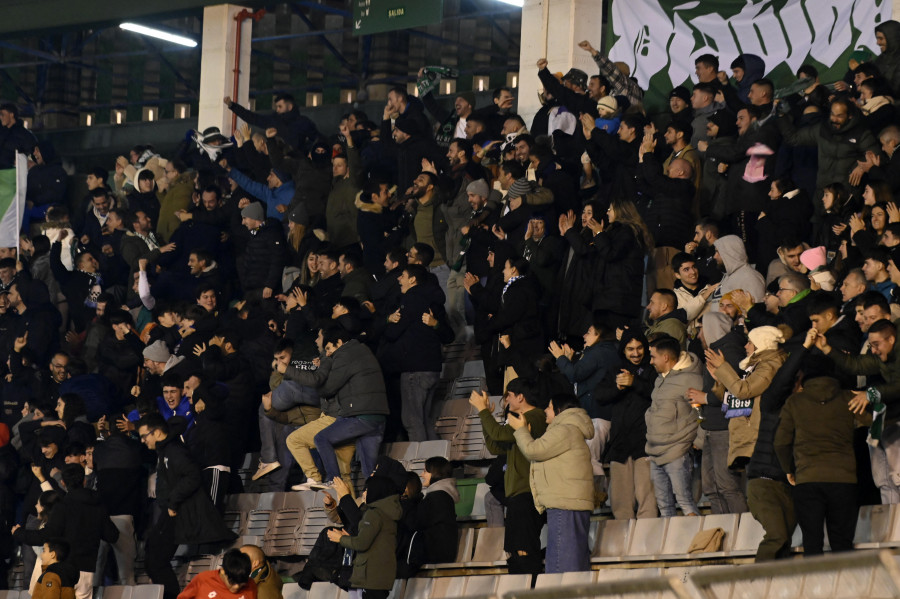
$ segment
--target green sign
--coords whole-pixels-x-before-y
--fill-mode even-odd
[[[353,35],[366,35],[439,23],[443,16],[443,0],[351,0],[353,5]]]

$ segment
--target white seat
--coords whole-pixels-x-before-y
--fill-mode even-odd
[[[490,492],[490,488],[487,483],[481,482],[476,487],[472,510],[468,518],[474,520],[480,520],[486,518],[486,512],[485,499]]]
[[[564,585],[563,581],[564,573],[543,573],[538,575],[535,583],[534,590],[558,587]]]
[[[495,592],[496,596],[500,597],[509,592],[527,590],[531,588],[532,574],[505,574],[497,577],[497,582]]]
[[[133,587],[125,585],[110,585],[112,586],[103,587],[103,599],[131,599]],[[11,597],[6,599],[12,599]]]
[[[282,590],[282,595],[283,599],[307,599],[308,591],[299,586],[297,583],[284,583]]]
[[[462,576],[454,577],[437,577],[433,579],[430,597],[432,599],[448,599],[463,596],[466,581],[466,577]]]
[[[701,523],[701,518],[688,516],[669,518],[664,540],[659,555],[668,557],[671,556],[687,556],[691,541],[700,530]]]
[[[593,571],[576,571],[574,572],[569,572],[563,573],[561,584],[565,586],[586,585],[594,583],[595,575]]]
[[[722,528],[725,533],[722,550],[718,552],[702,553],[694,554],[698,557],[707,557],[721,555],[725,554],[731,551],[734,545],[735,535],[738,528],[739,514],[715,514],[702,517],[701,530],[707,530],[717,528]]]
[[[896,506],[892,504],[884,505],[861,506],[859,512],[854,540],[854,545],[859,548],[875,548],[892,544],[891,538],[896,511]]]
[[[311,587],[308,593],[307,599],[339,599],[341,589],[337,586],[329,582],[314,582]]]
[[[422,442],[418,443],[415,459],[417,461],[423,461],[433,457],[440,457],[449,458],[450,452],[450,441],[441,439]]]
[[[592,562],[619,561],[626,555],[631,537],[634,520],[608,520],[600,522],[596,543],[592,556]]]
[[[163,599],[163,585],[149,584],[147,585],[137,585],[132,588],[132,599]]]
[[[431,590],[432,582],[436,579],[430,578],[410,578],[407,582],[406,588],[403,599],[429,599]]]
[[[478,529],[476,537],[472,563],[487,563],[492,564],[505,561],[504,545],[505,527],[487,527]]]
[[[471,575],[466,578],[466,583],[463,596],[471,596],[490,595],[494,594],[498,581],[498,576],[494,575],[479,576]]]
[[[732,555],[755,555],[761,542],[765,535],[765,531],[761,524],[753,517],[751,513],[746,512],[741,514],[735,539],[731,552]]]
[[[635,520],[634,529],[631,539],[631,543],[626,554],[627,558],[638,558],[647,559],[657,555],[660,553],[665,537],[665,533],[668,522],[668,518],[648,518]]]

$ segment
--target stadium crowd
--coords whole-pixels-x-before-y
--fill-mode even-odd
[[[852,550],[858,504],[900,502],[900,351],[895,351],[900,303],[900,167],[893,157],[900,142],[900,23],[888,21],[875,28],[880,53],[853,52],[845,78],[827,85],[805,64],[790,85],[777,89],[757,55],[696,57],[696,85],[671,89],[668,113],[647,117],[641,89],[626,68],[582,41],[599,72],[552,73],[538,60],[543,106],[529,124],[515,113],[513,89],[498,88],[489,106],[477,106],[470,91],[457,94],[450,109],[434,98],[441,76],[427,67],[418,74],[418,97],[394,87],[380,115],[349,111],[334,130],[320,131],[285,93],[265,115],[224,100],[244,124],[228,139],[215,128],[189,133],[170,158],[145,145],[86,174],[88,193],[72,206],[63,201],[70,181],[54,151],[23,128],[13,104],[0,105],[0,168],[11,168],[18,150],[31,158],[20,246],[0,249],[0,350],[3,373],[0,437],[0,505],[7,562],[19,545],[32,579],[72,586],[80,599],[106,579],[133,585],[136,538],[145,540],[146,572],[173,599],[181,592],[170,561],[178,545],[221,548],[235,540],[220,514],[226,494],[242,490],[237,473],[249,451],[261,453],[254,479],[274,490],[322,490],[335,523],[321,538],[356,555],[342,582],[370,598],[385,598],[397,576],[410,576],[423,564],[453,561],[456,549],[454,465],[442,457],[428,460],[422,480],[379,452],[382,441],[435,439],[443,345],[468,340],[480,346],[488,389],[471,394],[490,451],[488,525],[505,526],[509,572],[562,572],[589,568],[588,527],[592,511],[608,499],[615,519],[697,514],[701,488],[713,514],[750,511],[766,531],[757,559],[786,557],[797,524],[807,556],[822,553],[825,527],[832,551]],[[226,553],[220,573],[190,583],[185,598],[214,589],[225,596],[272,576],[272,567],[256,546]],[[367,483],[358,499],[349,479],[354,456]],[[497,421],[490,396],[502,396],[503,418]],[[544,521],[549,529],[545,556],[539,539]],[[105,566],[112,546],[116,568]]]

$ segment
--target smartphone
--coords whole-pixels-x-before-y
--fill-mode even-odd
[[[520,418],[521,417],[518,413],[510,411],[508,415],[516,418]]]

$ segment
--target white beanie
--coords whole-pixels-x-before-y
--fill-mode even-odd
[[[744,369],[748,366],[750,357],[755,354],[766,350],[777,349],[779,343],[784,343],[784,338],[781,330],[773,326],[760,326],[749,331],[748,336],[750,340],[756,348],[752,354],[740,362],[739,366]]]

